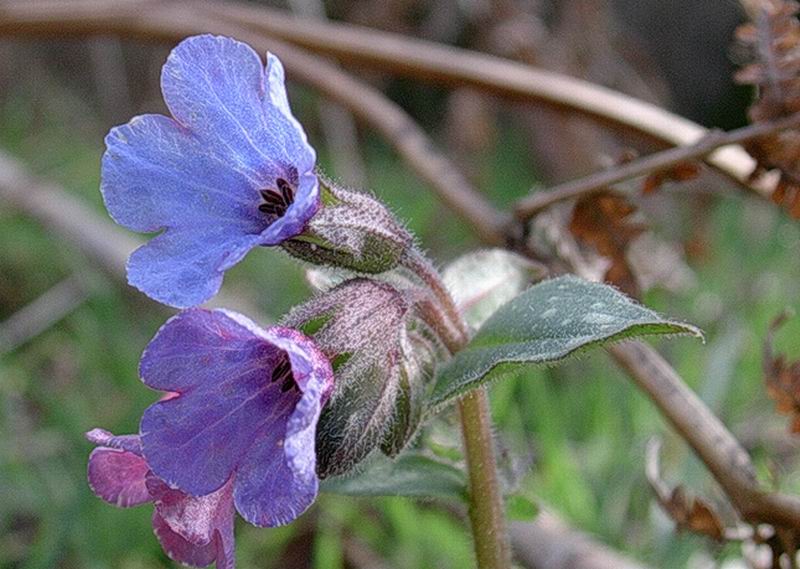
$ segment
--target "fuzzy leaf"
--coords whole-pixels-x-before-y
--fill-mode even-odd
[[[687,324],[666,320],[609,286],[590,282],[571,276],[566,276],[543,282],[530,288],[503,306],[486,321],[469,344],[440,369],[430,402],[432,406],[437,407],[494,378],[513,371],[522,364],[554,363],[590,346],[637,336],[659,334],[691,334],[702,337],[699,329]]]
[[[526,258],[502,249],[487,249],[466,254],[447,266],[443,273],[443,280],[461,309],[469,326],[476,329],[501,306],[516,296],[534,281],[543,277],[544,269]]]
[[[464,473],[454,466],[441,462],[418,453],[407,453],[394,460],[381,457],[370,462],[363,471],[358,474],[328,478],[321,483],[321,489],[325,492],[355,496],[399,496],[423,498],[430,497],[453,499],[467,501],[467,485]]]

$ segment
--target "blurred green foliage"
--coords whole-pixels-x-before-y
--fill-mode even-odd
[[[88,299],[70,315],[13,352],[0,356],[0,567],[20,569],[80,568],[146,569],[171,566],[151,534],[148,506],[120,511],[93,497],[85,482],[85,463],[90,447],[81,434],[96,425],[122,434],[136,431],[139,414],[156,396],[137,380],[137,357],[169,312],[99,271],[88,258],[35,222],[0,205],[0,322],[70,274],[80,274],[89,289]],[[493,386],[492,399],[500,443],[533,459],[533,466],[523,481],[523,491],[610,544],[657,567],[680,567],[699,548],[724,556],[701,538],[675,534],[671,523],[658,511],[644,477],[644,444],[652,435],[664,436],[666,475],[714,498],[720,496],[706,472],[648,402],[602,353],[560,367],[527,373]],[[764,392],[761,377],[761,341],[770,319],[800,297],[800,226],[766,203],[733,199],[715,201],[705,217],[706,253],[695,265],[698,286],[681,297],[653,291],[645,303],[668,315],[693,322],[706,331],[707,345],[686,338],[658,344],[685,378],[736,433],[754,423],[764,433],[783,428]],[[463,512],[453,506],[396,499],[361,500],[325,495],[296,524],[264,531],[240,523],[236,534],[241,568],[302,566],[306,558],[316,569],[346,567],[343,543],[384,560],[387,567],[460,568],[472,566],[472,552]],[[15,154],[36,172],[59,182],[104,215],[97,190],[103,127],[84,122],[94,111],[53,84],[39,87],[40,100],[31,100],[31,84],[4,95],[0,115],[0,147]],[[477,243],[463,224],[447,211],[377,138],[367,135],[363,149],[371,187],[410,225],[438,261],[444,262]],[[225,290],[253,301],[266,313],[276,317],[309,294],[300,267],[276,250],[252,253],[226,277]],[[484,189],[500,205],[507,205],[534,182],[523,137],[507,124],[485,161]],[[798,357],[799,318],[780,331],[777,345]],[[775,462],[758,441],[754,447],[760,471],[770,479]],[[792,472],[780,472],[776,483],[788,491],[800,491],[800,479]],[[313,112],[314,97],[303,94],[301,117]],[[669,225],[672,212],[663,208],[660,224]],[[327,148],[320,148],[323,165],[329,164]]]

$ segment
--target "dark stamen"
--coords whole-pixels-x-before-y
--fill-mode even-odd
[[[273,368],[271,380],[273,382],[286,379],[292,379],[291,368],[290,362],[285,355],[278,364]]]
[[[278,193],[273,190],[261,190],[260,194],[265,201],[272,204],[277,205],[283,205],[285,201],[282,195]]]
[[[294,203],[295,191],[292,185],[283,178],[277,178],[276,183],[277,189],[264,189],[259,192],[265,203],[259,204],[259,210],[264,213],[276,218],[283,216],[288,208]]]
[[[294,193],[291,187],[287,182],[287,181],[279,177],[276,181],[278,188],[281,191],[281,195],[285,203],[289,205],[293,203],[294,199]]]

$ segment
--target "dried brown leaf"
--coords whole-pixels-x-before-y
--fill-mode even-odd
[[[774,333],[788,320],[789,314],[785,312],[774,319],[770,326],[764,342],[763,351],[763,370],[767,394],[775,403],[777,412],[789,416],[789,431],[793,433],[800,433],[800,359],[790,363],[784,354],[774,354]]]
[[[660,505],[664,510],[675,522],[678,530],[685,530],[706,536],[720,542],[724,540],[725,532],[723,524],[715,510],[703,498],[690,496],[680,484],[671,490],[661,477],[659,461],[660,441],[653,439],[648,444],[646,462],[646,475]]]
[[[735,78],[739,83],[752,84],[757,88],[757,97],[748,111],[751,122],[756,123],[780,118],[800,111],[800,23],[797,18],[800,8],[800,4],[794,0],[761,0],[754,21],[740,26],[736,34],[737,39],[752,50],[755,61],[737,72]],[[776,169],[781,174],[778,188],[773,195],[773,200],[787,209],[793,217],[800,218],[800,130],[790,129],[750,141],[746,145],[747,151],[757,160],[756,176]]]
[[[570,232],[583,244],[594,248],[600,255],[610,260],[610,266],[605,275],[605,280],[615,285],[631,296],[637,297],[640,292],[637,279],[627,259],[626,255],[629,245],[647,229],[644,224],[632,219],[637,208],[622,195],[609,191],[604,191],[581,198],[575,205],[569,227]]]
[[[700,165],[696,162],[688,161],[679,163],[671,167],[655,171],[646,177],[642,189],[643,194],[647,195],[656,192],[665,182],[681,182],[690,180],[696,178],[700,173]]]

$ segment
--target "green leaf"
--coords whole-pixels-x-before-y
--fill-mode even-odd
[[[537,504],[525,496],[518,494],[507,496],[505,501],[507,517],[511,520],[522,521],[528,521],[532,520],[537,516],[539,509]]]
[[[467,485],[465,475],[460,469],[418,453],[407,453],[393,460],[379,455],[357,474],[327,478],[321,482],[321,490],[325,492],[355,496],[399,496],[423,498],[430,497],[452,499],[467,501]]]
[[[483,325],[469,344],[440,368],[429,405],[436,408],[488,381],[517,370],[521,365],[554,363],[592,346],[637,336],[664,334],[691,334],[702,338],[702,332],[690,325],[664,319],[654,312],[638,304],[615,289],[606,285],[586,281],[573,276],[565,276],[540,283],[530,288],[500,308]]]
[[[487,249],[469,253],[459,258],[445,268],[442,275],[445,284],[463,313],[466,321],[471,328],[476,329],[501,306],[516,296],[534,281],[539,280],[544,276],[543,268],[526,258],[503,249]]]

